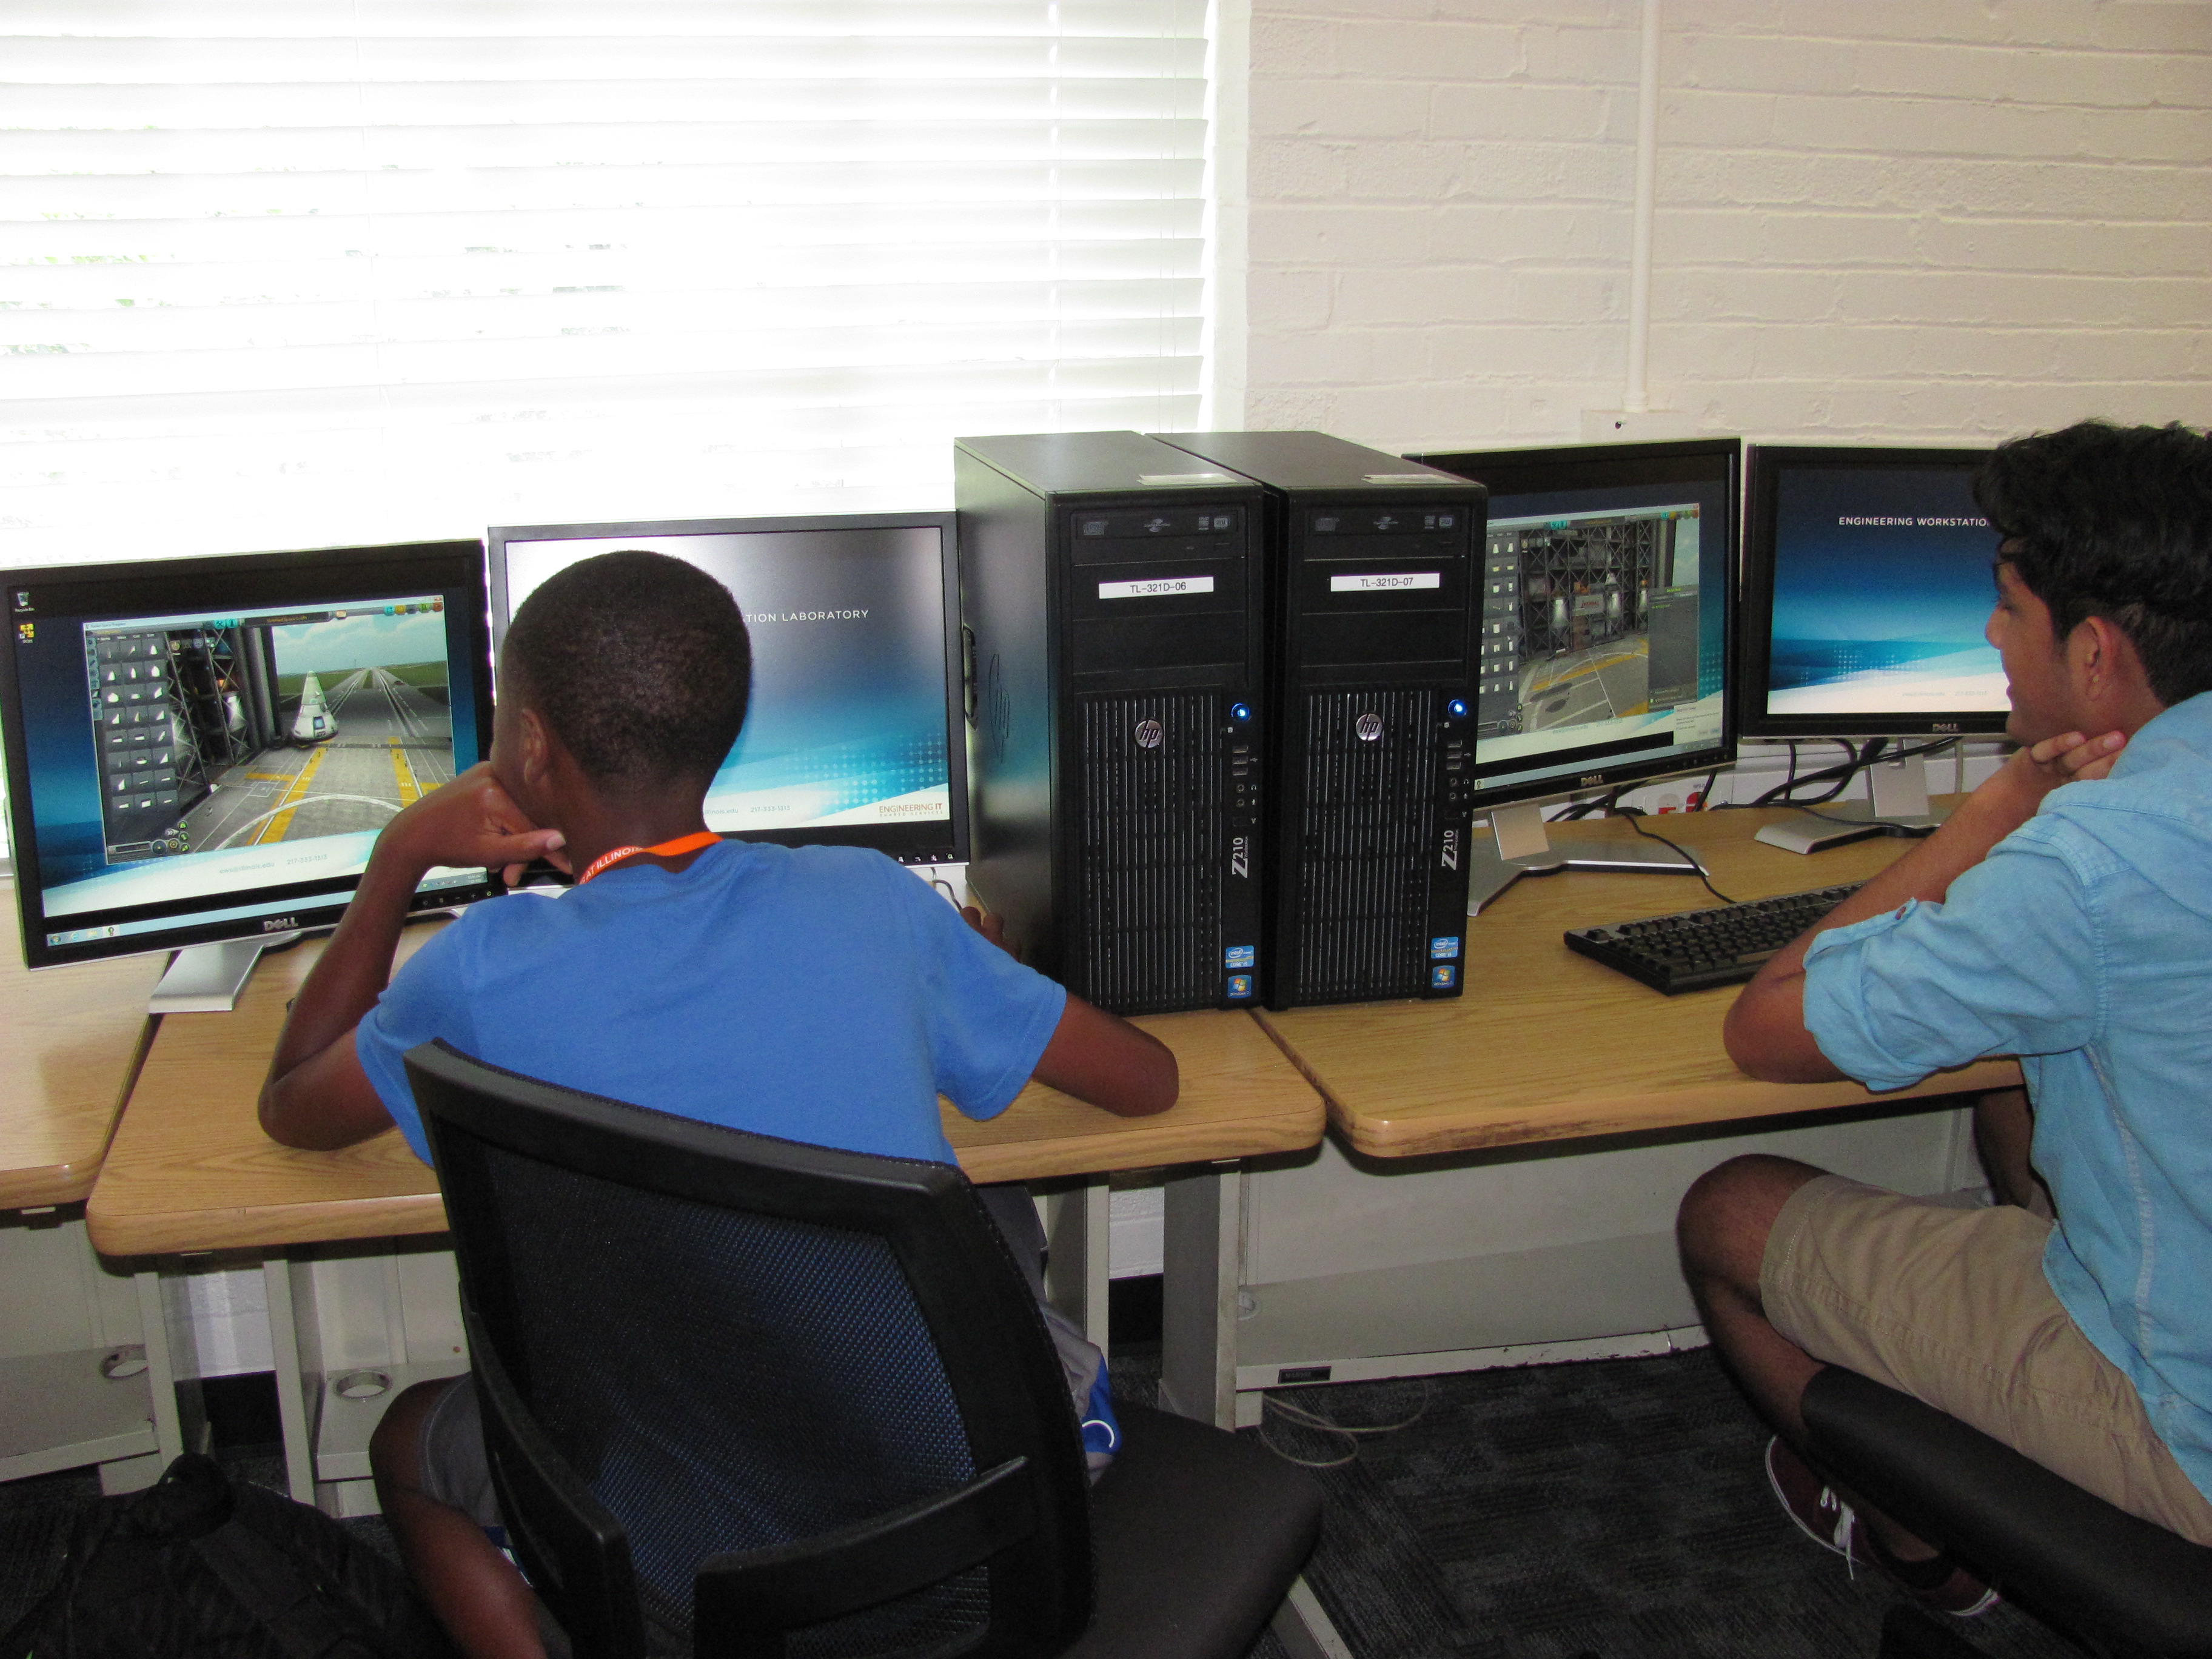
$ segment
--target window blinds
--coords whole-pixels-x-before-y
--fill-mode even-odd
[[[1199,0],[15,0],[0,21],[0,565],[478,534],[486,525],[939,506],[949,497],[949,438],[965,432],[1189,427],[1199,416],[1204,256],[1206,3]]]

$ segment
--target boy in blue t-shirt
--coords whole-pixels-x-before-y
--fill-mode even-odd
[[[750,642],[734,599],[713,577],[662,555],[623,551],[570,566],[531,594],[507,634],[490,758],[398,814],[380,836],[354,900],[295,1001],[260,1098],[262,1126],[282,1144],[316,1149],[349,1146],[396,1125],[419,1156],[428,1152],[400,1056],[434,1037],[489,1063],[567,1086],[763,1133],[866,1152],[952,1162],[938,1117],[940,1092],[971,1118],[995,1115],[1031,1077],[1123,1115],[1165,1110],[1178,1090],[1174,1057],[1152,1038],[1018,963],[973,910],[962,916],[890,860],[864,850],[724,842],[704,828],[704,792],[742,726],[750,678]],[[388,1411],[372,1449],[384,1510],[411,1571],[463,1650],[477,1656],[544,1652],[536,1599],[483,1528],[497,1522],[465,1377],[410,1388]],[[477,905],[392,975],[392,958],[416,883],[435,866],[503,869],[510,884],[542,855],[579,878],[557,898],[526,894]],[[1024,1193],[984,1194],[1034,1282],[1041,1238]]]

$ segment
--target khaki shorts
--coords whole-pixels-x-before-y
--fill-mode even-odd
[[[1988,1433],[2084,1489],[2200,1544],[2212,1545],[2212,1505],[2189,1480],[2151,1426],[2132,1383],[2083,1336],[2051,1291],[2041,1265],[2051,1223],[2015,1206],[1960,1209],[1825,1175],[1794,1193],[1778,1214],[1762,1258],[1761,1291],[1769,1322],[1807,1352],[1912,1395]]]

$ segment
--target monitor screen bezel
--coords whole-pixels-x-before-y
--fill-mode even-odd
[[[960,556],[957,514],[950,510],[689,520],[645,520],[563,525],[493,526],[486,532],[485,554],[494,656],[503,641],[511,611],[507,590],[507,548],[510,542],[744,534],[823,531],[935,528],[940,532],[948,791],[951,815],[950,836],[920,833],[935,827],[922,824],[852,825],[720,832],[727,838],[779,845],[840,845],[871,848],[905,865],[918,866],[965,864],[969,858],[966,696],[960,612]]]
[[[1729,436],[1664,441],[1407,453],[1406,458],[1487,485],[1492,518],[1498,517],[1501,499],[1579,489],[1637,487],[1692,482],[1721,486],[1725,518],[1720,590],[1723,610],[1723,672],[1731,682],[1736,673],[1742,443]],[[1721,732],[1711,744],[1696,750],[1651,759],[1600,756],[1576,773],[1485,787],[1478,777],[1469,794],[1474,811],[1726,769],[1738,757],[1740,698],[1732,682],[1725,686]]]
[[[34,621],[58,616],[72,624],[226,607],[380,599],[408,589],[466,594],[459,618],[465,627],[477,745],[476,761],[489,753],[492,714],[488,604],[481,543],[447,541],[19,568],[0,574],[9,595],[9,622],[17,621],[15,590],[85,590],[58,609],[43,597]],[[21,947],[27,966],[35,969],[96,959],[170,951],[198,945],[267,935],[279,921],[283,932],[314,930],[335,925],[349,902],[360,878],[348,878],[343,890],[303,893],[278,916],[249,916],[180,926],[172,930],[59,945],[49,944],[14,629],[12,626],[0,656],[0,725],[3,725],[10,839]],[[409,902],[411,910],[432,911],[474,902],[502,890],[497,878],[488,871],[481,882],[416,893]],[[264,896],[288,896],[273,887],[258,890]]]
[[[1870,471],[1984,465],[1994,450],[1989,447],[1753,445],[1746,447],[1747,509],[1741,560],[1741,644],[1737,668],[1741,736],[1762,740],[1898,737],[2002,736],[2009,717],[2009,710],[1942,711],[1941,719],[1917,714],[1779,714],[1767,709],[1781,477],[1796,469]]]

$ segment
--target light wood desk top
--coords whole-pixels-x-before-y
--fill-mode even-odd
[[[1736,987],[1668,997],[1566,949],[1564,929],[1709,906],[1717,902],[1694,878],[1573,871],[1519,881],[1468,923],[1464,995],[1456,1000],[1305,1008],[1259,1015],[1324,1095],[1336,1130],[1358,1152],[1384,1158],[1655,1130],[2014,1085],[2021,1077],[2012,1060],[1985,1061],[1932,1077],[1913,1089],[1875,1096],[1856,1084],[1771,1085],[1745,1077],[1725,1056],[1720,1030]],[[1720,890],[1742,900],[1863,879],[1899,855],[1908,843],[1881,836],[1807,857],[1770,848],[1751,838],[1771,812],[1731,811],[1650,820],[1650,827],[1700,852]],[[1636,839],[1625,820],[1554,826],[1555,847],[1577,836]]]
[[[87,1213],[93,1243],[105,1254],[124,1255],[249,1248],[443,1231],[447,1224],[433,1176],[393,1130],[339,1152],[305,1152],[278,1146],[261,1133],[255,1113],[258,1091],[290,998],[322,947],[313,942],[264,960],[231,1014],[167,1015],[140,1077]],[[1182,1099],[1165,1115],[1123,1120],[1033,1084],[997,1120],[975,1124],[947,1110],[948,1133],[969,1175],[981,1182],[1028,1179],[1257,1155],[1315,1146],[1325,1125],[1322,1100],[1246,1014],[1227,1011],[1146,1018],[1138,1021],[1176,1051],[1182,1073]],[[435,930],[427,926],[408,929],[402,951],[410,951]]]
[[[14,883],[0,879],[0,908],[6,910],[0,933],[0,1210],[71,1203],[88,1195],[100,1170],[137,1064],[152,1030],[147,1002],[167,963],[162,956],[131,957],[33,971],[23,967]]]

